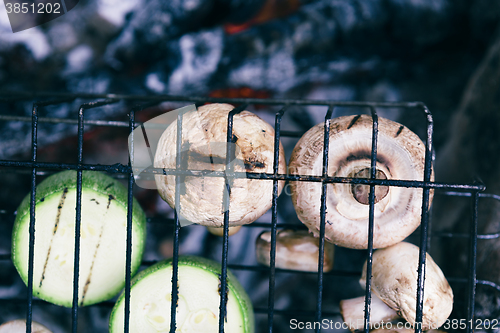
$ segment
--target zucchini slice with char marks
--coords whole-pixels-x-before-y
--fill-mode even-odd
[[[121,291],[125,283],[127,216],[127,189],[114,179],[100,172],[83,171],[82,178],[79,277],[78,285],[79,306],[94,304],[112,298]],[[76,206],[76,185],[77,175],[76,171],[65,171],[50,176],[39,184],[36,189],[33,294],[42,299],[61,306],[71,307],[73,299],[73,284]],[[12,260],[23,281],[27,284],[28,276],[30,205],[29,193],[19,207],[13,229],[12,246]],[[144,249],[146,233],[146,216],[138,203],[134,198],[133,207],[132,248],[132,275],[139,267]]]
[[[179,257],[178,266],[178,300],[176,314],[176,332],[191,333],[195,332],[214,333],[219,332],[220,276],[221,269],[219,264],[207,259],[191,256]],[[172,272],[172,259],[155,264],[141,272],[132,280],[130,300],[130,332],[154,333],[170,331],[171,317],[170,319],[172,290],[171,286]],[[238,333],[254,333],[254,317],[252,304],[248,296],[233,274],[228,271],[227,276],[228,295],[227,302],[227,314],[225,324],[225,332]],[[110,319],[110,333],[124,332],[124,316],[125,296],[123,292],[114,307]]]

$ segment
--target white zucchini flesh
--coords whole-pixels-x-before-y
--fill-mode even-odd
[[[218,275],[201,267],[185,265],[180,258],[178,273],[178,304],[176,312],[176,332],[186,333],[191,332],[215,333],[219,331],[220,281]],[[152,268],[151,273],[141,274],[140,280],[136,281],[131,289],[130,306],[130,332],[154,333],[170,331],[172,265],[163,265],[162,269]],[[228,276],[228,287],[227,316],[224,328],[225,332],[238,333],[253,333],[253,310],[247,295],[237,281],[235,286],[235,276]],[[110,321],[110,332],[124,332],[124,300],[122,295],[114,307]]]
[[[24,320],[13,320],[0,325],[0,333],[25,333],[26,331],[26,321]],[[49,330],[44,326],[36,322],[32,321],[32,327],[31,332],[34,333],[53,333]]]
[[[125,279],[126,255],[127,208],[117,197],[116,191],[123,191],[125,188],[112,189],[119,186],[114,181],[106,193],[102,193],[92,188],[83,187],[82,191],[81,208],[79,281],[78,286],[78,302],[80,306],[93,304],[113,297],[123,288]],[[33,295],[55,304],[71,307],[73,298],[74,255],[76,214],[76,188],[65,187],[44,197],[36,204],[33,285]],[[27,283],[28,277],[29,227],[30,218],[28,212],[16,222],[13,240],[13,260],[23,280]],[[137,270],[142,256],[145,232],[142,227],[133,224],[132,243],[132,271]]]

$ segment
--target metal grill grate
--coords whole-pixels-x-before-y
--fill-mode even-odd
[[[444,195],[470,197],[472,212],[469,234],[441,234],[436,237],[469,237],[469,266],[467,279],[448,279],[467,284],[468,291],[466,308],[468,328],[466,332],[473,332],[475,289],[477,284],[487,285],[500,290],[500,286],[488,281],[476,280],[476,253],[477,239],[499,238],[500,234],[477,235],[478,201],[482,196],[500,200],[499,196],[480,193],[486,188],[481,184],[454,184],[431,182],[433,120],[431,114],[425,105],[419,102],[403,103],[381,103],[292,100],[204,98],[199,97],[74,94],[17,94],[0,97],[0,101],[12,103],[34,101],[31,117],[0,115],[0,121],[16,121],[31,122],[31,161],[0,160],[0,166],[7,172],[17,173],[30,171],[31,178],[30,235],[28,285],[27,299],[23,300],[27,306],[27,322],[32,323],[33,260],[34,256],[35,198],[37,179],[41,169],[55,171],[71,169],[77,170],[77,208],[75,234],[74,276],[72,318],[72,332],[77,332],[78,312],[78,281],[82,178],[82,170],[101,171],[128,178],[128,202],[125,299],[125,332],[129,332],[131,251],[132,205],[134,178],[132,163],[107,165],[83,163],[84,125],[127,127],[131,132],[141,123],[135,122],[135,113],[147,107],[167,101],[202,104],[208,102],[239,104],[228,116],[227,143],[232,142],[233,117],[250,105],[264,105],[282,108],[275,115],[275,144],[273,173],[237,173],[230,169],[230,162],[234,152],[231,144],[227,145],[226,163],[229,167],[225,172],[211,172],[210,176],[224,177],[227,190],[224,196],[224,229],[223,240],[219,324],[219,331],[223,333],[223,320],[226,309],[227,269],[269,271],[268,308],[255,308],[256,313],[268,313],[267,332],[273,332],[273,319],[275,315],[290,314],[287,309],[275,309],[275,275],[280,272],[294,273],[292,271],[275,269],[276,233],[278,227],[289,227],[286,223],[278,223],[277,214],[278,180],[318,182],[322,184],[320,242],[319,262],[317,276],[318,285],[316,311],[301,310],[293,313],[314,317],[314,321],[320,321],[327,313],[322,310],[324,275],[352,275],[351,272],[336,271],[323,273],[323,253],[325,238],[325,218],[327,185],[333,183],[363,184],[370,186],[369,203],[369,229],[365,313],[365,320],[369,320],[373,242],[375,186],[389,186],[423,188],[417,295],[417,323],[422,321],[426,251],[431,236],[429,218],[429,193],[432,188]],[[273,180],[272,220],[269,224],[256,222],[246,227],[263,227],[271,229],[271,267],[235,265],[228,264],[228,230],[230,181],[232,177]],[[376,179],[376,169],[378,126],[377,108],[400,108],[406,111],[419,111],[426,121],[427,129],[424,181],[415,181],[388,179]],[[370,110],[373,121],[371,162],[371,179],[331,177],[327,176],[330,120],[336,107],[353,108],[366,108]],[[323,171],[321,176],[286,175],[278,173],[279,143],[281,136],[301,136],[296,133],[281,131],[281,119],[291,106],[324,106],[326,111],[324,131]],[[56,123],[72,123],[78,125],[77,164],[43,162],[37,162],[37,127],[41,122]],[[135,106],[129,108],[129,121],[85,120],[86,110],[118,102],[124,101]],[[80,105],[77,120],[39,117],[40,108],[79,99],[91,101]],[[181,170],[181,154],[177,154],[176,169],[149,169],[152,173],[176,176],[176,191],[175,202],[180,203],[180,177],[201,175],[193,170]],[[174,220],[173,251],[173,273],[172,286],[177,286],[180,223],[177,215]],[[175,331],[175,322],[177,294],[173,292],[171,306],[171,331]],[[180,152],[182,115],[177,118],[177,152]],[[10,260],[10,254],[0,255],[0,260]],[[27,332],[31,332],[31,326],[27,325]],[[414,332],[422,332],[419,327]]]

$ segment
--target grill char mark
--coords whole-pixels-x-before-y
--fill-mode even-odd
[[[60,219],[62,209],[68,192],[68,188],[64,188],[61,198],[58,205],[58,211],[56,217],[53,233],[52,237],[51,238],[49,247],[47,255],[42,273],[41,279],[39,284],[39,288],[41,288],[44,280],[45,278],[45,273],[46,269],[49,259],[51,251],[53,240],[57,231]],[[40,200],[43,201],[45,200]]]
[[[210,154],[209,155],[205,155],[194,151],[189,151],[187,152],[186,153],[187,157],[186,155],[187,160],[192,161],[196,161],[206,163],[208,158],[210,160],[210,164],[225,164],[225,158],[224,158]],[[186,164],[186,170],[187,168],[187,162]]]
[[[91,281],[92,273],[94,265],[96,258],[97,252],[100,246],[101,241],[104,229],[104,222],[101,226],[99,237],[96,247],[91,265],[87,279],[83,289],[82,298],[80,304],[80,306],[82,306]],[[111,201],[117,199],[111,194],[108,195],[108,200],[106,214],[109,210],[109,206],[110,208]]]
[[[401,125],[398,130],[395,136],[395,138],[399,136],[403,130],[404,128],[405,127]]]
[[[354,126],[355,123],[360,119],[361,115],[358,115],[354,117],[351,122],[348,126],[347,129],[349,129]]]
[[[108,200],[107,209],[109,209],[111,202],[111,201],[116,199],[116,197],[111,194],[108,195]]]
[[[265,168],[266,164],[258,160],[254,157],[255,158],[250,158],[245,160],[244,163],[246,171],[251,171],[255,169],[255,168],[259,168],[260,169]]]

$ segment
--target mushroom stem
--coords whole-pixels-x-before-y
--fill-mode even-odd
[[[365,296],[361,296],[356,298],[344,300],[340,301],[340,310],[344,321],[352,332],[364,329],[365,300]],[[388,306],[379,298],[375,294],[371,293],[371,306],[369,323],[370,327],[384,324],[400,318],[396,311]]]
[[[224,228],[222,227],[207,227],[207,230],[212,234],[221,237],[223,236]],[[229,227],[228,232],[228,236],[230,236],[236,233],[240,230],[241,226],[238,226],[234,227]]]
[[[288,230],[279,230],[276,235],[275,268],[303,271],[318,272],[319,246],[319,239],[302,230],[298,231]],[[271,232],[267,231],[260,234],[256,241],[256,253],[257,261],[263,265],[270,266],[271,239]],[[324,251],[323,272],[329,271],[333,268],[334,254],[334,248],[333,244],[325,242],[324,247]]]
[[[366,185],[358,184],[352,184],[351,189],[352,194],[356,201],[362,204],[367,205],[369,204],[369,198],[370,186]],[[389,191],[389,187],[385,186],[375,186],[375,204],[381,200],[386,197]],[[370,168],[364,168],[354,174],[354,178],[370,178],[371,173]],[[378,169],[376,171],[376,179],[387,179],[386,173]]]

